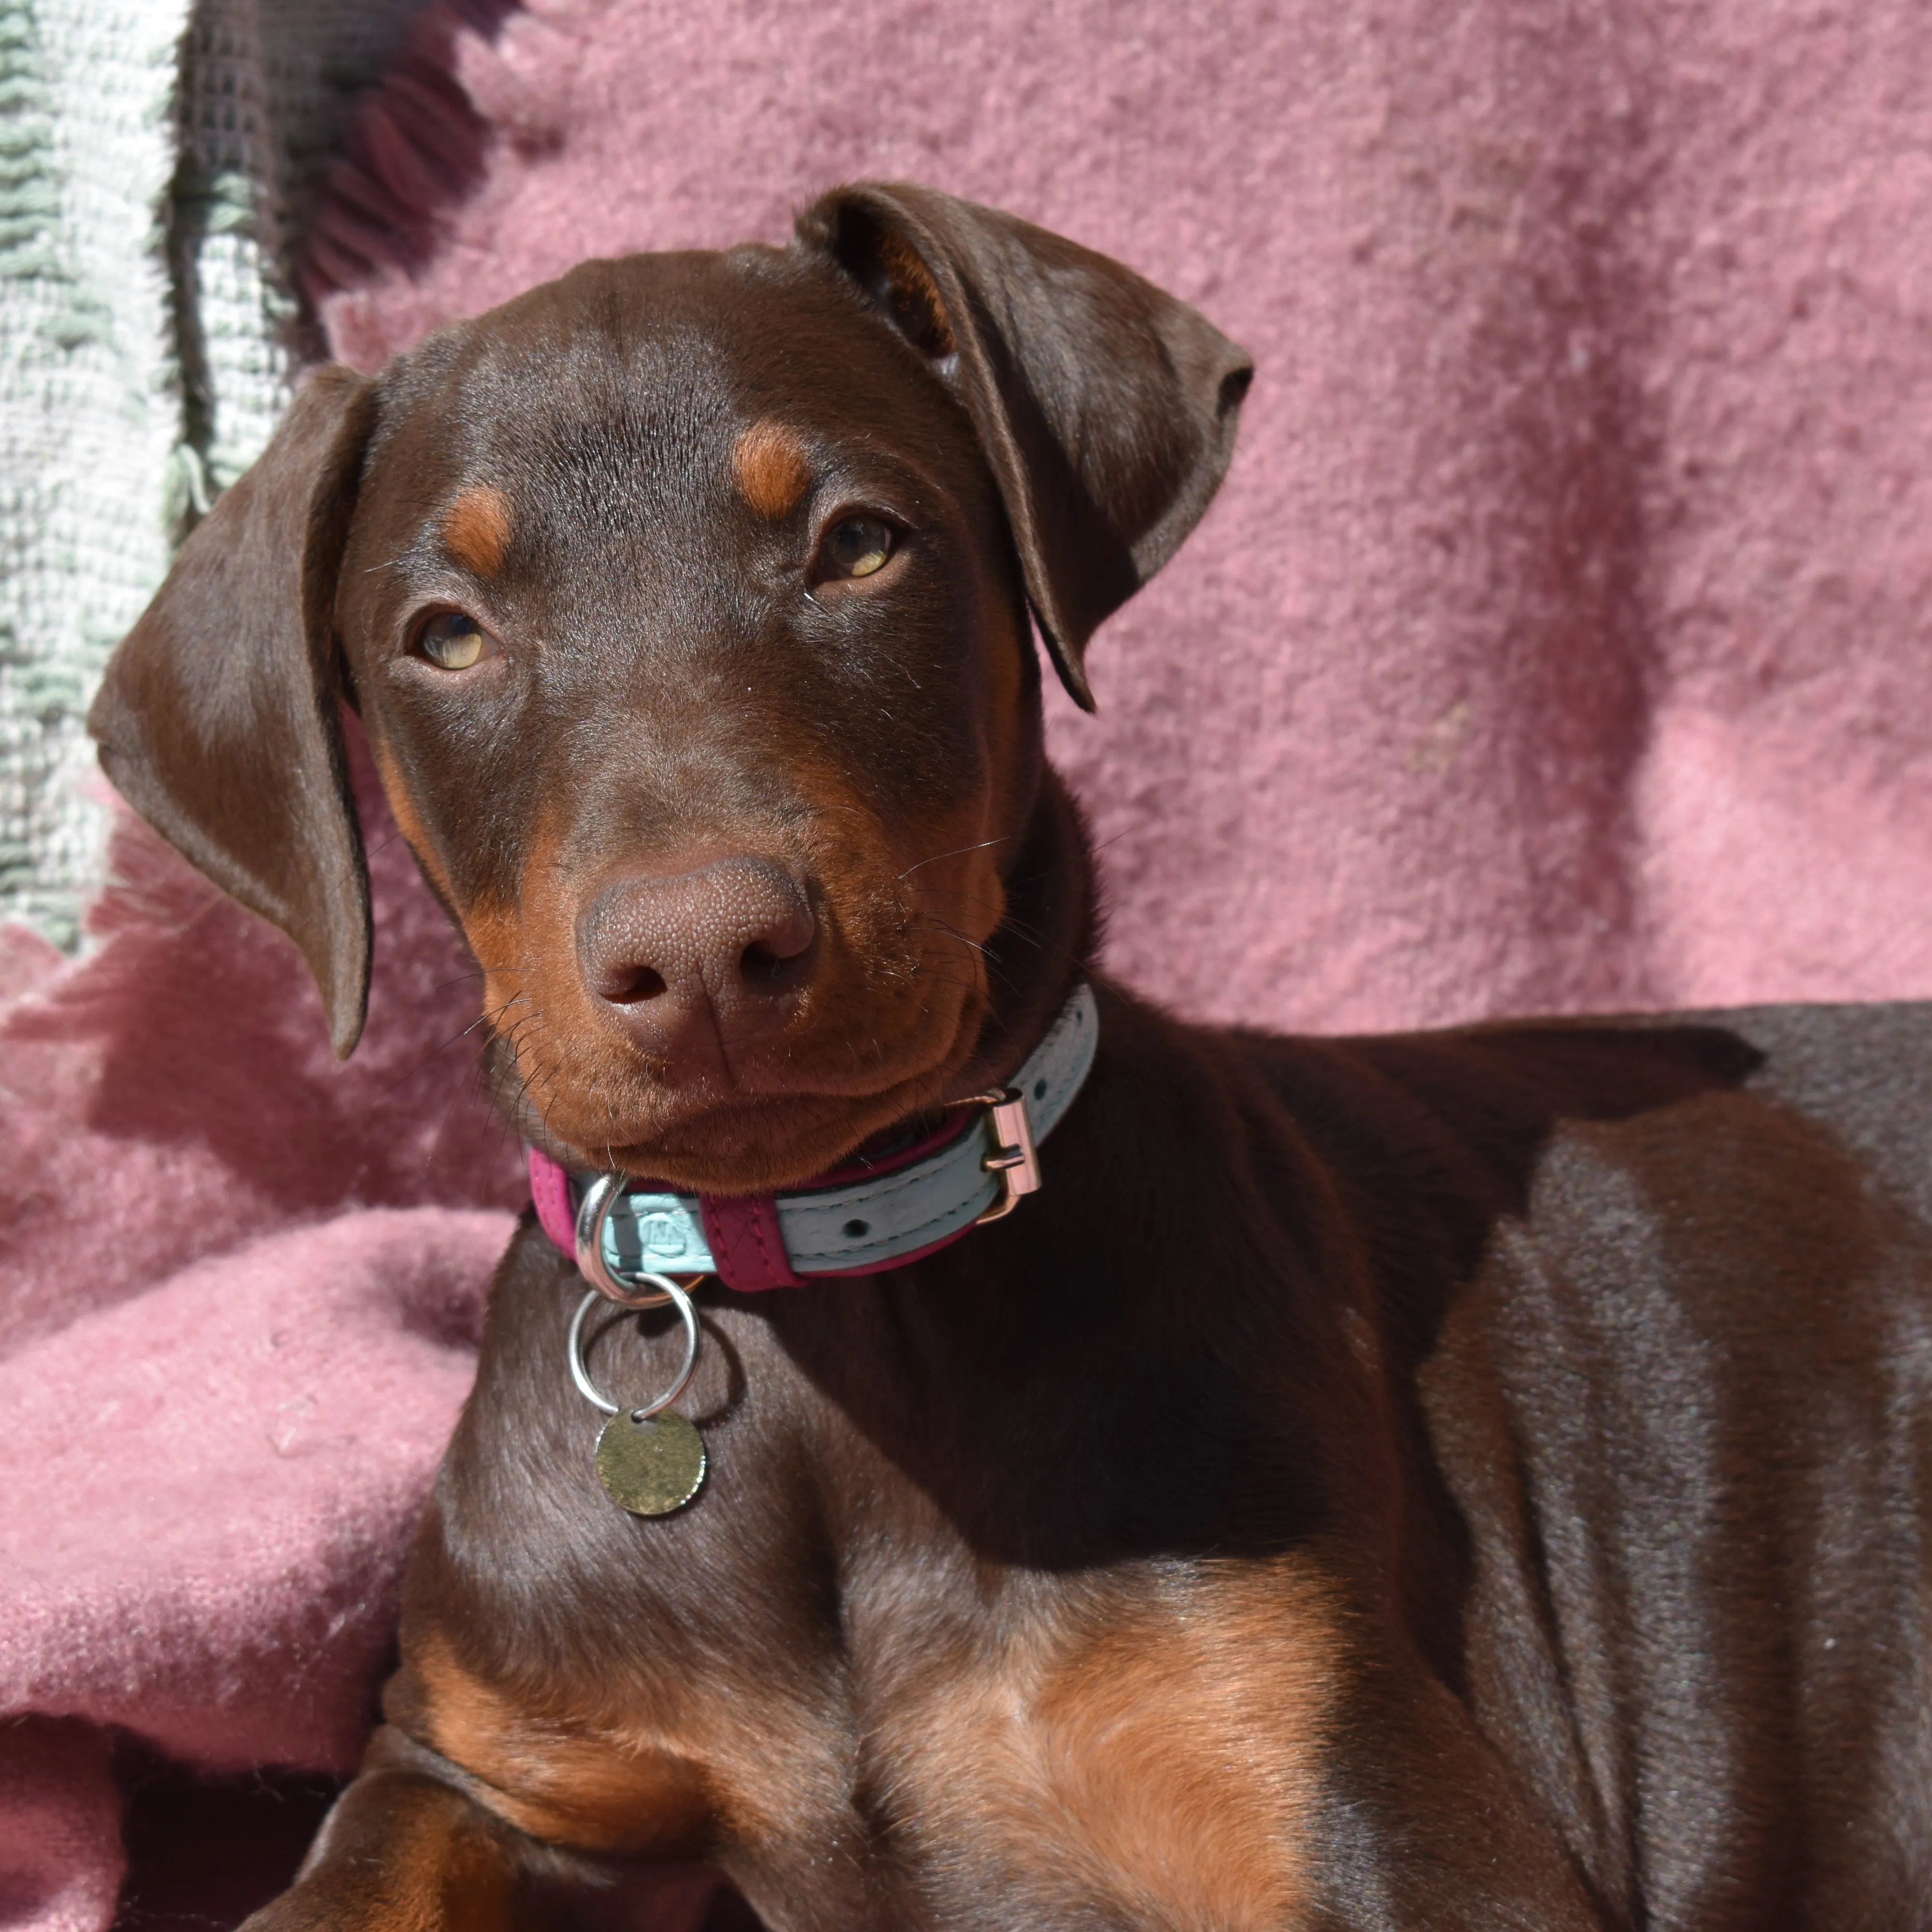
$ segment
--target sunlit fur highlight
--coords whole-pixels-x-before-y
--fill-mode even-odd
[[[607,1730],[566,1714],[522,1706],[465,1668],[442,1645],[430,1645],[412,1661],[423,1699],[422,1732],[424,1741],[486,1787],[479,1795],[498,1816],[536,1838],[583,1850],[674,1856],[699,1846],[712,1804],[701,1768],[688,1758],[635,1735]]]

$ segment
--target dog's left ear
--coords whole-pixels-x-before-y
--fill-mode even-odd
[[[1036,618],[1066,688],[1085,710],[1094,708],[1083,664],[1093,630],[1166,562],[1205,510],[1232,458],[1238,415],[1253,372],[1250,358],[1195,311],[1112,261],[1011,216],[915,185],[864,184],[830,192],[799,218],[799,245],[831,257],[894,326],[962,394],[1000,488]]]
[[[327,367],[309,379],[263,454],[192,532],[155,598],[113,656],[88,720],[107,775],[130,804],[191,863],[244,904],[286,932],[302,950],[322,994],[338,1058],[346,1058],[359,1035],[365,1011],[370,944],[368,880],[346,767],[337,706],[346,687],[333,622],[337,572],[352,516],[363,452],[375,421],[375,384],[345,368]]]

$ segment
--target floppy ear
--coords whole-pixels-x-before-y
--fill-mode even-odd
[[[1036,618],[1066,689],[1085,710],[1094,708],[1082,665],[1093,630],[1166,562],[1204,511],[1231,460],[1238,410],[1253,372],[1250,358],[1195,311],[1112,261],[1009,215],[914,185],[867,184],[832,190],[799,218],[800,245],[831,256],[893,324],[962,393],[1000,490]]]
[[[130,805],[192,863],[244,904],[286,932],[302,951],[322,993],[336,1055],[346,1058],[360,1034],[366,1005],[370,939],[368,874],[346,769],[337,707],[345,682],[333,621],[336,578],[374,410],[373,384],[348,369],[330,366],[309,379],[265,452],[190,534],[166,580],[112,658],[88,718],[106,774]]]

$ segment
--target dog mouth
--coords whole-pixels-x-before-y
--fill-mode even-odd
[[[938,1052],[902,1054],[881,1079],[830,1088],[792,1079],[766,1087],[753,1079],[731,1090],[708,1080],[678,1082],[652,1079],[634,1065],[606,1078],[561,1079],[550,1069],[526,1069],[508,1037],[493,1037],[486,1051],[485,1069],[498,1105],[524,1137],[568,1168],[622,1172],[658,1180],[681,1191],[730,1195],[769,1192],[806,1184],[833,1169],[878,1136],[947,1106],[956,1074],[968,1060],[983,1016],[983,999],[968,998]]]

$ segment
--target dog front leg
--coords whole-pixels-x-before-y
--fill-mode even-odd
[[[516,1898],[524,1862],[519,1836],[455,1786],[418,1770],[378,1766],[364,1769],[338,1799],[292,1889],[247,1920],[242,1932],[514,1932]]]
[[[238,1932],[536,1932],[554,1924],[630,1932],[698,1932],[722,1886],[718,1873],[700,1862],[676,1858],[608,1861],[532,1838],[498,1816],[468,1788],[468,1774],[392,1725],[382,1725],[373,1736],[361,1772],[332,1809],[292,1888],[246,1921]]]

